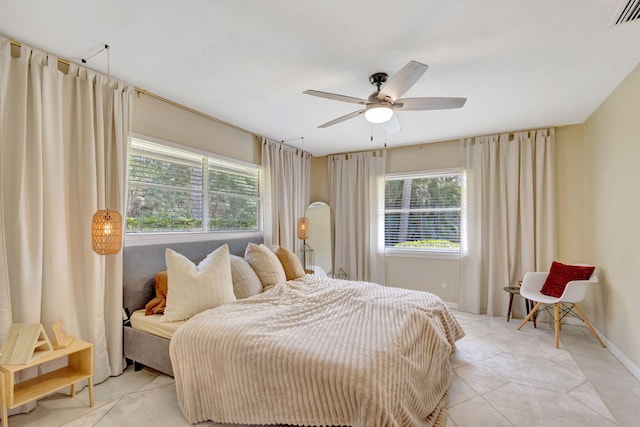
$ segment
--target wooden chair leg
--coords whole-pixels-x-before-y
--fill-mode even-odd
[[[559,320],[559,330],[562,331],[562,317],[560,317]],[[557,304],[559,307],[559,311],[562,311],[563,305],[562,307],[562,303],[557,303]]]
[[[580,318],[582,319],[589,330],[594,336],[602,347],[606,349],[606,346],[595,331],[590,323],[584,314],[578,306],[574,304],[573,308]]]
[[[555,302],[554,307],[554,312],[555,334],[555,347],[559,349],[559,345],[560,323],[560,304]]]
[[[538,301],[536,304],[527,316],[518,327],[517,330],[521,330],[521,329],[531,318],[537,311],[541,305],[540,301],[539,303]]]

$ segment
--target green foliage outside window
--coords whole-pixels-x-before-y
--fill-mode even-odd
[[[129,160],[129,182],[126,232],[131,233],[187,231],[238,231],[259,230],[260,200],[258,170],[245,167],[236,168],[229,162],[222,163],[206,156],[134,139]]]
[[[460,175],[457,173],[445,174],[387,178],[385,188],[385,246],[393,248],[445,250],[460,249],[460,216],[461,196]]]
[[[448,249],[460,249],[460,243],[452,242],[448,240],[435,240],[421,240],[409,241],[395,244],[394,247],[401,248],[415,248]]]

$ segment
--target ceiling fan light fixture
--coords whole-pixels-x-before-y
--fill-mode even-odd
[[[376,105],[366,110],[365,115],[366,120],[371,123],[378,124],[384,123],[390,120],[393,115],[393,110],[389,106],[383,105]]]

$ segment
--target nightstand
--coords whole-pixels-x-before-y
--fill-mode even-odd
[[[514,295],[520,295],[520,288],[521,280],[518,286],[511,286],[503,288],[505,292],[509,293],[509,298],[507,318],[507,322],[509,322],[511,315],[512,308]],[[533,302],[525,298],[525,303],[527,314],[528,315],[530,311],[533,307]],[[534,327],[537,327],[536,320],[536,315],[532,319],[534,323]]]
[[[0,364],[0,375],[2,398],[2,427],[8,427],[8,410],[43,397],[67,386],[71,387],[71,397],[75,396],[75,384],[80,381],[88,379],[89,405],[94,407],[93,381],[92,377],[93,371],[93,344],[76,339],[72,344],[65,348],[54,350],[38,355],[31,361],[25,364]],[[19,383],[15,384],[15,374],[26,369],[64,357],[68,357],[67,366],[35,377]]]

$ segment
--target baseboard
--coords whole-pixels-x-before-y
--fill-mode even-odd
[[[596,331],[603,340],[607,346],[607,348],[621,363],[625,368],[629,370],[632,375],[640,382],[640,368],[624,355],[625,354],[613,344],[601,331],[594,327]]]
[[[597,328],[592,324],[595,330],[607,346],[608,351],[612,353],[620,362],[639,382],[640,380],[640,368],[624,355],[624,353],[619,349]],[[565,317],[562,321],[562,323],[573,325],[582,326],[586,325],[581,319],[569,317]]]
[[[445,302],[446,305],[451,309],[458,310],[459,306],[459,304],[457,303],[449,302]]]

